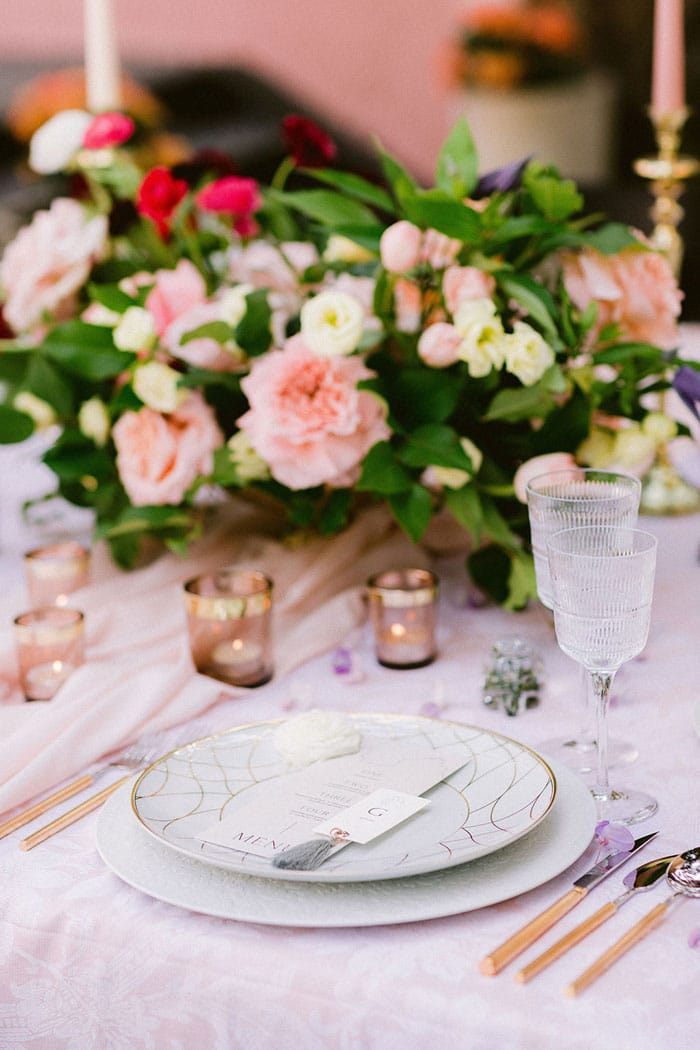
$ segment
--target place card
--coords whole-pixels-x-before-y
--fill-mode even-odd
[[[368,740],[359,752],[316,763],[309,767],[258,783],[225,808],[220,820],[203,830],[199,837],[205,842],[272,860],[275,855],[307,841],[318,834],[317,828],[329,821],[336,825],[338,815],[363,803],[379,790],[387,790],[396,796],[394,807],[398,812],[398,792],[418,797],[470,761],[470,755],[463,745],[451,745],[426,757],[424,745],[414,740]],[[342,842],[335,849],[341,849],[348,843]]]

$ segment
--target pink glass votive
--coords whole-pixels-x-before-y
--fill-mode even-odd
[[[185,597],[190,645],[193,662],[199,672],[232,685],[252,687],[262,685],[272,677],[271,634],[272,581],[260,571],[232,568],[226,568],[217,572],[193,578],[185,584]]]
[[[374,634],[376,658],[381,665],[397,669],[411,669],[427,665],[436,658],[435,640],[436,606],[438,578],[428,570],[409,568],[382,572],[371,577],[367,583],[370,617]]]
[[[76,668],[83,663],[83,640],[84,618],[80,611],[65,607],[47,606],[20,614],[14,620],[16,648],[21,687],[27,700],[51,700]]]
[[[68,601],[68,595],[86,585],[89,577],[90,553],[87,548],[74,541],[67,541],[53,544],[27,552],[24,557],[25,574],[30,603],[36,608],[52,604],[64,607]]]

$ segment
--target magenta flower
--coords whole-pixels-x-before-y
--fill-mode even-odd
[[[231,215],[235,231],[242,237],[251,237],[260,229],[252,216],[263,205],[257,181],[251,178],[228,175],[208,184],[197,194],[196,203],[202,210],[219,213],[227,213]]]
[[[109,112],[96,115],[88,127],[83,138],[83,147],[91,150],[111,148],[121,145],[131,137],[135,129],[134,121],[128,115],[118,112]]]

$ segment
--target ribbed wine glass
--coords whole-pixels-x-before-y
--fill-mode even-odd
[[[598,526],[566,529],[548,537],[547,546],[557,641],[562,651],[581,664],[589,674],[596,704],[597,775],[593,792],[600,818],[620,823],[631,823],[645,819],[656,811],[658,802],[649,795],[610,788],[607,753],[607,714],[613,677],[621,665],[641,652],[647,641],[651,615],[657,544],[655,537],[636,528]]]
[[[543,474],[530,479],[526,487],[532,546],[539,599],[547,608],[552,609],[552,594],[546,544],[549,537],[557,531],[567,528],[599,525],[632,527],[636,524],[641,493],[641,483],[638,478],[620,472],[572,467]],[[581,728],[577,734],[542,742],[543,750],[583,774],[591,773],[595,767],[596,745],[588,700],[588,675],[582,670],[581,691],[582,695]],[[609,746],[609,761],[611,765],[626,765],[637,757],[637,749],[625,741],[613,740]]]

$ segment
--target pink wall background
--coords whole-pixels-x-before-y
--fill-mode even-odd
[[[437,150],[448,127],[447,103],[434,68],[440,47],[453,30],[461,0],[309,0],[119,0],[114,0],[121,56],[126,70],[130,63],[166,65],[239,64],[259,72],[362,137],[377,135],[384,145],[424,178],[431,175]],[[0,38],[0,60],[74,62],[82,56],[82,0],[3,0],[3,32]]]

